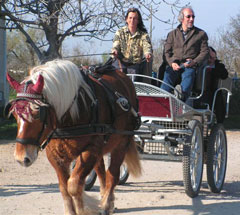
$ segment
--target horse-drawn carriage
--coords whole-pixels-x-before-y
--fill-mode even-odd
[[[39,149],[46,147],[47,157],[58,175],[59,185],[65,204],[65,213],[70,214],[80,214],[85,208],[83,202],[83,190],[86,177],[94,167],[99,177],[102,202],[102,214],[111,214],[114,208],[114,188],[119,181],[120,169],[123,159],[127,164],[131,174],[140,175],[141,169],[135,143],[138,143],[138,150],[142,159],[147,159],[177,161],[183,161],[183,178],[185,190],[190,197],[198,196],[202,180],[203,164],[207,164],[207,177],[209,186],[212,192],[220,192],[224,183],[227,160],[227,142],[226,135],[223,125],[215,123],[214,106],[216,95],[220,90],[227,92],[227,113],[231,92],[229,88],[223,87],[218,89],[214,94],[212,109],[207,105],[205,109],[197,109],[179,100],[173,95],[152,84],[134,81],[135,89],[131,80],[137,76],[157,82],[161,81],[151,77],[133,74],[129,75],[130,79],[119,71],[103,73],[99,79],[85,74],[72,63],[67,61],[53,61],[37,67],[33,68],[29,76],[20,84],[8,75],[8,80],[17,93],[17,98],[9,103],[6,109],[7,116],[13,114],[18,124],[18,131],[16,141],[15,159],[24,166],[30,166],[37,158]],[[105,153],[111,153],[111,163],[106,172],[102,158]],[[127,180],[128,174],[125,168],[123,168],[123,183]],[[69,172],[71,162],[77,160],[74,170]],[[139,112],[141,116],[140,123],[137,111],[137,96],[139,103]],[[198,99],[203,94],[203,89],[200,94],[191,100]],[[137,125],[141,127],[137,130],[133,131]],[[202,83],[204,87],[204,77]]]

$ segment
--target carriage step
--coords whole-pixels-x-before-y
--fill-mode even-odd
[[[162,161],[177,162],[181,162],[182,160],[182,156],[173,156],[175,157],[166,155],[154,154],[150,154],[142,153],[144,154],[140,154],[140,159],[145,160],[158,160]]]

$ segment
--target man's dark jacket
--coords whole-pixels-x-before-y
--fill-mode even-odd
[[[171,66],[173,62],[180,64],[185,62],[187,58],[193,59],[193,60],[196,64],[197,65],[201,65],[204,61],[208,59],[209,55],[208,41],[208,37],[206,33],[202,30],[194,26],[192,29],[190,29],[185,40],[184,39],[183,34],[181,30],[181,23],[179,26],[168,34],[164,49],[164,53],[166,57],[167,63]]]

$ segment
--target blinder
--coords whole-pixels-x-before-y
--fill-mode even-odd
[[[40,120],[41,122],[45,122],[47,115],[47,108],[49,107],[45,106],[40,106],[39,113]]]
[[[5,105],[3,114],[4,118],[9,119],[13,119],[14,118],[12,114],[9,114],[11,106],[12,106],[12,102],[10,102],[12,101],[8,102],[6,106]]]

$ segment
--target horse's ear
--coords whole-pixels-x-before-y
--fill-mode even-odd
[[[36,83],[32,88],[32,90],[39,94],[43,93],[42,92],[42,91],[44,84],[44,79],[42,75],[40,74]]]
[[[18,87],[19,89],[20,84],[14,79],[8,74],[10,73],[7,73],[7,79],[9,83],[12,87],[14,89],[17,91]]]

